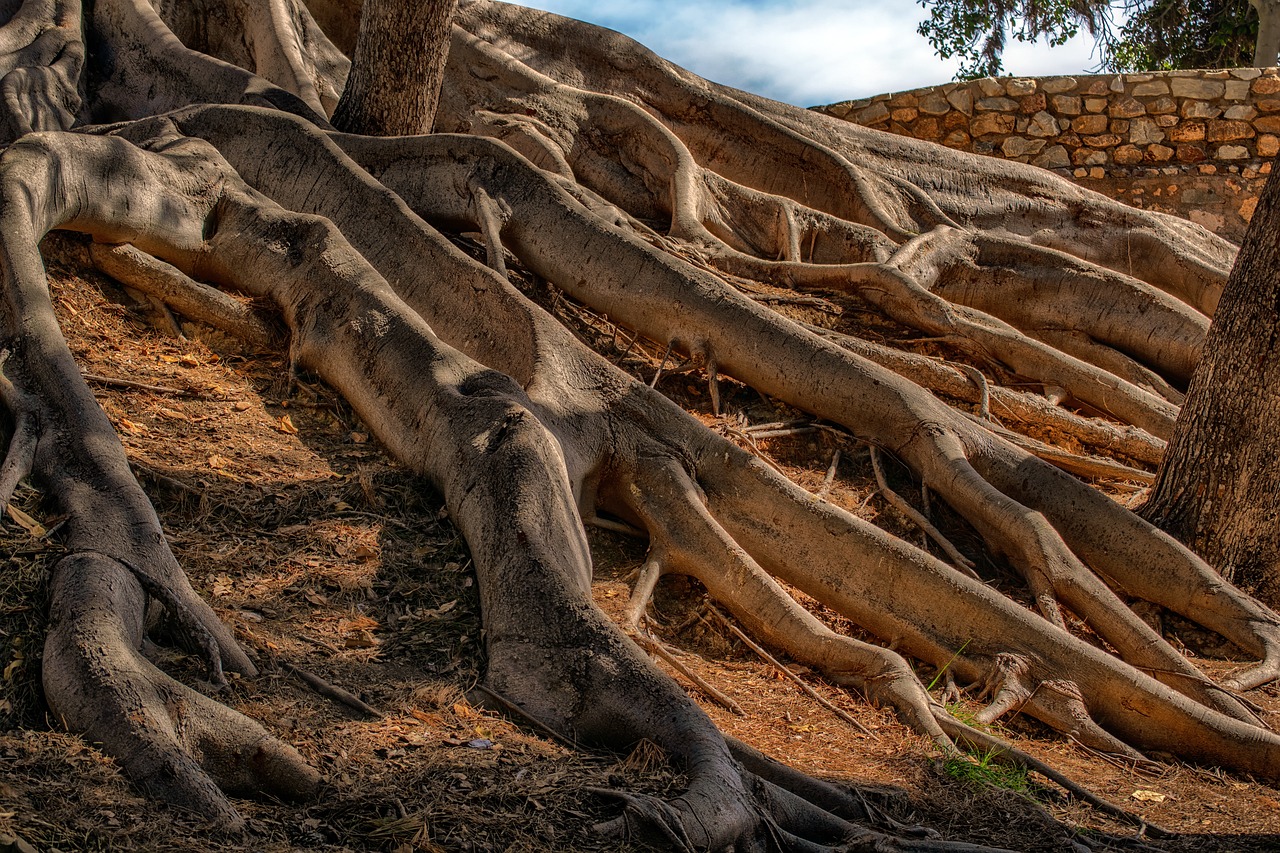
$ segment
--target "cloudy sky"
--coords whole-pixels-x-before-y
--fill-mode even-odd
[[[710,79],[805,107],[945,82],[953,77],[958,63],[939,60],[915,29],[927,13],[913,0],[673,0],[513,0],[520,3],[610,27],[631,36],[663,56]],[[1027,76],[1078,73],[1094,66],[1091,40],[1080,38],[1059,48],[1015,43],[1006,53],[1004,63],[1008,73]]]

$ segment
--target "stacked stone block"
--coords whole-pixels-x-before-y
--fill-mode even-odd
[[[814,108],[852,122],[977,153],[1019,161],[1054,170],[1130,203],[1178,213],[1237,241],[1242,235],[1272,158],[1280,152],[1280,75],[1275,68],[1241,68],[1225,70],[1183,70],[1170,72],[1030,78],[983,78]]]

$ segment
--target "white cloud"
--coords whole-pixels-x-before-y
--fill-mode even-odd
[[[939,60],[915,28],[927,13],[913,0],[846,0],[710,0],[695,4],[656,0],[525,0],[525,4],[611,27],[629,35],[661,55],[712,80],[805,106],[936,84],[952,79],[957,63]],[[1027,76],[1081,73],[1093,65],[1091,40],[1082,36],[1061,47],[1015,43],[1006,51],[1004,63],[1008,73]]]

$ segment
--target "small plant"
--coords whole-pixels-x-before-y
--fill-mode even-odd
[[[985,785],[1026,794],[1028,787],[1028,774],[1025,768],[998,763],[999,749],[985,752],[950,756],[944,760],[943,769],[946,774],[954,779],[980,785]]]

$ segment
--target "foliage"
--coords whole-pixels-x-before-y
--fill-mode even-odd
[[[960,58],[957,80],[1003,73],[1002,55],[1010,37],[1023,43],[1043,38],[1052,46],[1060,46],[1083,30],[1097,39],[1099,68],[1113,71],[1242,66],[1250,63],[1258,26],[1256,15],[1251,17],[1247,0],[1016,0],[918,0],[931,14],[917,29],[942,59]]]
[[[993,750],[969,755],[955,755],[947,757],[943,763],[943,770],[950,778],[977,785],[985,785],[1017,792],[1025,792],[1028,787],[1028,777],[1026,769],[1018,766],[998,762],[999,752]]]

